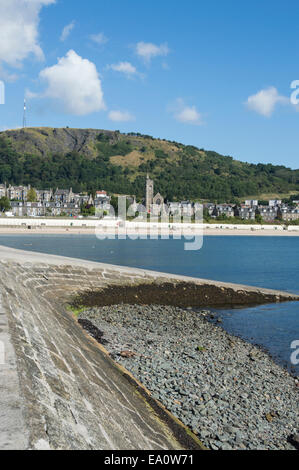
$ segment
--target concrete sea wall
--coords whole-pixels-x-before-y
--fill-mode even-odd
[[[43,254],[26,252],[0,247],[0,341],[5,347],[5,361],[0,367],[0,448],[7,449],[158,449],[201,449],[201,443],[146,394],[141,388],[110,360],[98,344],[85,333],[67,308],[69,302],[95,302],[100,305],[123,302],[136,303],[180,303],[186,305],[207,305],[215,302],[221,304],[228,302],[232,304],[274,302],[299,299],[299,297],[282,292],[203,280],[88,262]]]
[[[143,222],[132,222],[126,221],[126,227],[129,232],[135,229],[143,231],[148,230],[150,227],[165,230],[169,229],[178,230],[193,231],[200,234],[203,229],[208,234],[210,230],[219,230],[223,229],[235,232],[241,231],[266,232],[276,231],[279,233],[290,232],[299,233],[299,226],[294,225],[290,225],[286,227],[282,225],[269,224],[263,225],[251,224],[230,224],[220,223],[210,224],[206,223],[202,224],[196,223],[165,223]],[[29,226],[33,228],[87,228],[92,229],[96,227],[106,229],[109,233],[109,229],[117,227],[119,222],[111,219],[100,220],[96,219],[76,219],[59,217],[55,218],[46,218],[36,217],[32,218],[6,217],[0,217],[0,228],[25,228]]]

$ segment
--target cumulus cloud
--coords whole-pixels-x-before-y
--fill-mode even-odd
[[[31,90],[27,89],[25,91],[25,98],[29,100],[32,99],[39,98],[41,94],[33,92]]]
[[[0,80],[4,80],[6,82],[13,82],[17,80],[18,79],[18,75],[16,74],[12,74],[8,72],[0,65]]]
[[[110,111],[108,115],[108,116],[111,121],[118,122],[126,122],[133,121],[135,120],[135,116],[134,116],[130,113],[126,111],[122,111],[117,110],[113,111]]]
[[[195,106],[190,107],[186,106],[183,110],[176,114],[176,119],[181,122],[186,123],[200,125],[202,124],[202,119],[201,115],[197,110]]]
[[[90,35],[90,39],[98,45],[103,45],[107,43],[108,42],[108,38],[101,32],[102,33],[94,34]]]
[[[203,123],[202,114],[198,112],[196,106],[190,106],[186,105],[184,101],[182,99],[178,99],[174,108],[174,116],[177,121],[183,123],[195,125],[202,125]]]
[[[278,104],[287,104],[290,102],[289,98],[279,95],[278,90],[274,87],[268,87],[270,88],[264,89],[253,95],[248,98],[245,104],[251,110],[266,117],[270,117],[273,113],[275,109]]]
[[[130,78],[133,76],[138,74],[136,67],[134,66],[129,62],[120,62],[117,64],[113,64],[109,66],[108,67],[108,68],[113,70],[124,74],[129,78]]]
[[[136,46],[136,52],[138,56],[148,63],[154,58],[158,56],[167,56],[170,52],[167,44],[162,44],[159,46],[152,43],[139,42]]]
[[[75,21],[72,21],[72,22],[64,27],[61,35],[60,40],[63,42],[67,39],[74,28],[75,26]]]
[[[47,83],[47,87],[42,96],[52,99],[62,108],[64,112],[76,115],[85,115],[105,109],[104,99],[101,82],[95,64],[81,57],[75,51],[70,50],[65,57],[59,58],[57,64],[51,67],[46,68],[40,72],[40,78]]]
[[[39,16],[41,8],[47,5],[54,4],[57,0],[0,0],[0,61],[14,67],[19,67],[26,58],[32,54],[41,61],[44,57],[43,52],[39,44],[38,36]]]

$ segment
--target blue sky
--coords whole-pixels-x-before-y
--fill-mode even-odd
[[[134,131],[210,149],[243,161],[281,164],[294,168],[299,168],[299,107],[291,103],[291,83],[299,78],[299,4],[293,0],[255,1],[220,0],[207,2],[199,0],[153,0],[149,1],[125,0],[0,0],[0,78],[5,82],[6,94],[5,104],[0,106],[0,130],[22,126],[23,97],[27,97],[27,120],[29,126],[41,126],[116,129],[126,132]]]

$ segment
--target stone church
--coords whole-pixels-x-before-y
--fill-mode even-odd
[[[158,193],[154,196],[154,181],[149,178],[149,175],[147,175],[146,186],[146,207],[147,213],[155,212],[154,213],[155,215],[160,214],[164,207],[164,198],[160,195],[162,194]]]

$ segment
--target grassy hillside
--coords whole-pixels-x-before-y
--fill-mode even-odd
[[[72,187],[76,191],[104,189],[114,193],[136,194],[141,199],[144,195],[145,178],[147,171],[155,181],[155,189],[171,200],[182,199],[203,199],[222,202],[232,202],[250,195],[258,196],[263,195],[263,199],[271,195],[299,193],[299,170],[292,170],[282,166],[261,164],[257,165],[240,162],[228,156],[223,156],[215,152],[197,148],[133,133],[127,135],[109,131],[89,129],[68,129],[37,128],[21,130],[0,132],[0,182],[6,181],[13,184],[30,183],[38,188],[47,187]]]

